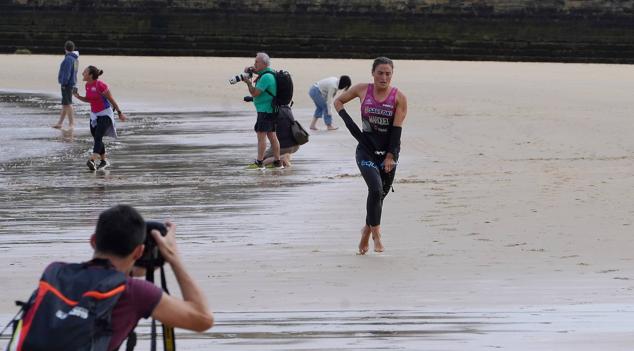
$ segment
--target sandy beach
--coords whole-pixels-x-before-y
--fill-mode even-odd
[[[187,265],[206,292],[219,324],[200,338],[185,332],[187,349],[206,350],[215,345],[224,350],[333,350],[401,349],[475,350],[495,348],[514,350],[630,350],[634,339],[634,260],[632,238],[634,222],[634,106],[634,65],[614,65],[421,61],[395,61],[393,84],[407,94],[409,106],[394,189],[385,200],[382,225],[385,254],[355,255],[365,212],[366,187],[354,163],[354,141],[344,127],[335,132],[317,131],[295,157],[293,167],[278,173],[252,174],[242,170],[255,154],[254,107],[241,101],[247,90],[243,84],[228,85],[229,78],[254,61],[250,58],[181,58],[80,56],[80,68],[92,63],[105,71],[103,77],[131,121],[120,124],[121,138],[111,143],[113,166],[107,174],[95,175],[82,169],[90,145],[85,104],[75,103],[82,111],[73,137],[44,157],[33,156],[0,164],[0,276],[4,292],[0,299],[0,326],[16,311],[12,301],[28,297],[45,265],[52,260],[78,261],[90,258],[89,238],[99,211],[119,202],[137,205],[146,218],[175,220]],[[36,140],[59,141],[60,132],[49,127],[58,119],[54,104],[60,93],[55,79],[62,56],[0,55],[0,92],[39,94],[48,100]],[[306,93],[313,82],[326,76],[348,74],[354,83],[370,81],[371,60],[273,59],[271,67],[291,71],[295,85],[295,117],[307,126],[312,116],[312,103]],[[7,136],[0,129],[0,148],[8,148]],[[359,121],[357,102],[346,108]]]

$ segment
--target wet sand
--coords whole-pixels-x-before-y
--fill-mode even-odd
[[[346,131],[317,132],[297,154],[292,168],[281,171],[247,172],[242,167],[254,157],[253,106],[240,102],[247,88],[227,85],[226,80],[252,59],[80,57],[81,65],[95,64],[107,71],[104,77],[132,121],[120,124],[121,139],[108,142],[113,164],[111,170],[94,174],[83,169],[92,142],[83,116],[68,143],[56,129],[36,140],[55,143],[40,158],[31,154],[0,166],[0,279],[6,282],[0,304],[0,314],[8,316],[14,311],[13,300],[27,297],[45,264],[54,259],[73,261],[88,258],[88,239],[99,211],[117,202],[137,205],[148,219],[172,218],[176,223],[188,266],[204,287],[213,310],[218,312],[218,326],[206,334],[181,341],[189,349],[206,349],[217,344],[231,350],[366,349],[449,350],[503,348],[515,350],[555,349],[560,350],[629,350],[632,340],[634,259],[631,254],[634,183],[634,149],[631,99],[633,66],[413,61],[396,61],[395,82],[407,95],[410,102],[396,184],[384,205],[384,254],[354,255],[364,215],[365,187],[353,161],[354,142]],[[306,125],[312,113],[306,91],[312,82],[327,74],[350,73],[354,82],[369,80],[369,60],[274,60],[274,65],[295,72],[295,116]],[[56,94],[55,77],[59,56],[0,56],[0,65],[18,68],[0,72],[0,90]],[[58,116],[48,113],[42,125],[52,125]],[[348,110],[359,116],[354,103]]]

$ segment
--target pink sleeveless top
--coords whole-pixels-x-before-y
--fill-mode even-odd
[[[370,139],[372,140],[376,150],[386,150],[388,146],[391,129],[394,119],[396,107],[396,99],[398,88],[392,87],[387,97],[384,101],[377,101],[373,94],[373,84],[368,84],[368,86],[365,97],[361,105],[362,129],[364,133],[370,133]]]

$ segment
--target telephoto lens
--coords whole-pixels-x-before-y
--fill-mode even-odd
[[[243,73],[241,73],[229,79],[229,83],[231,84],[235,84],[239,82],[252,77],[253,75],[253,74],[250,70],[249,72]]]

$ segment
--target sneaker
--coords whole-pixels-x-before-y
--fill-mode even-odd
[[[259,160],[254,160],[254,162],[247,167],[250,169],[265,169],[265,167],[263,163],[263,161]]]
[[[94,171],[95,169],[96,171],[96,166],[94,161],[92,160],[88,160],[86,164],[90,170]]]
[[[273,167],[279,169],[283,169],[284,167],[281,161],[282,160],[275,160],[273,163]]]
[[[110,165],[108,161],[106,160],[101,160],[98,166],[97,165],[97,170],[104,169]]]

